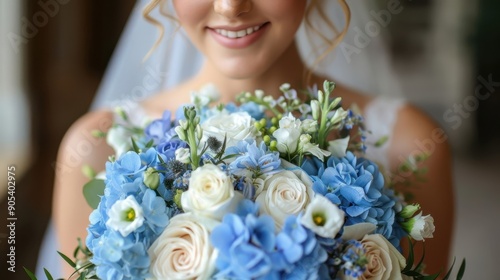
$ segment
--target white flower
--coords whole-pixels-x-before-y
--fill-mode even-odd
[[[112,147],[115,152],[115,157],[118,158],[132,148],[132,145],[130,140],[133,135],[132,130],[127,129],[123,126],[119,125],[120,126],[114,126],[108,130],[106,137],[106,141],[109,146]]]
[[[271,176],[265,181],[264,190],[257,197],[256,202],[261,206],[260,211],[273,217],[277,230],[280,230],[286,218],[291,215],[297,215],[305,209],[309,203],[314,193],[310,185],[305,185],[292,171],[282,171]]]
[[[347,149],[349,142],[350,138],[348,135],[347,137],[334,140],[329,142],[328,150],[330,151],[332,156],[337,157],[345,157],[346,155]]]
[[[329,199],[321,195],[316,195],[307,207],[305,212],[301,219],[302,224],[318,235],[327,238],[335,238],[335,237],[342,227],[344,223],[344,219],[345,215],[343,211],[339,209],[337,205],[333,204]]]
[[[376,225],[372,223],[368,223],[366,222],[364,223],[358,223],[353,225],[345,226],[344,225],[344,230],[341,237],[344,240],[359,240],[363,238],[366,234],[370,234],[376,231]]]
[[[175,157],[177,161],[187,164],[190,163],[190,152],[189,148],[180,148],[175,151]]]
[[[106,226],[121,233],[121,235],[125,237],[138,228],[142,225],[144,221],[144,217],[142,207],[138,203],[134,196],[130,195],[125,199],[119,200],[114,203],[108,212],[109,219],[106,223]]]
[[[213,84],[207,84],[198,91],[191,92],[191,102],[197,106],[198,107],[203,107],[209,105],[209,103],[217,101],[220,99],[220,94],[217,89]]]
[[[330,156],[331,153],[327,151],[320,148],[319,148],[318,144],[314,144],[310,143],[311,137],[312,139],[311,135],[307,134],[303,134],[300,136],[299,149],[305,154],[311,154],[313,155],[322,161],[324,160],[324,157]]]
[[[211,232],[218,222],[198,216],[193,213],[184,213],[174,216],[167,227],[151,246],[148,250],[151,261],[150,271],[155,279],[177,279],[181,280],[188,279],[209,279],[215,268],[216,252],[211,245],[209,237]]]
[[[218,167],[212,164],[207,164],[192,171],[189,183],[189,187],[188,191],[183,192],[181,198],[181,204],[184,211],[188,212],[192,211],[199,215],[213,218],[220,221],[225,213],[234,212],[238,203],[243,199],[242,193],[235,192],[230,177]]]
[[[306,119],[304,120],[303,120],[301,125],[302,129],[302,131],[309,134],[314,133],[318,130],[318,123],[316,120],[310,119]]]
[[[427,238],[433,238],[433,234],[435,230],[434,221],[433,217],[429,215],[423,216],[422,217],[422,212],[421,212],[414,217],[413,216],[414,223],[410,233],[410,236],[414,239],[418,241],[421,241]]]
[[[214,137],[221,141],[226,137],[226,146],[228,147],[236,145],[240,140],[244,140],[250,138],[255,139],[260,134],[253,125],[254,121],[250,115],[246,112],[238,112],[232,113],[222,112],[209,118],[201,124],[203,131],[203,137],[199,146],[203,147],[205,143],[210,136]]]
[[[406,260],[397,249],[380,234],[368,234],[360,241],[366,251],[365,256],[368,262],[366,269],[362,276],[356,279],[369,280],[383,280],[388,279],[395,280],[399,280],[403,279],[401,271],[406,265]]]
[[[279,128],[275,131],[274,131],[273,135],[276,139],[277,143],[277,149],[282,153],[289,153],[289,154],[293,153],[297,150],[298,144],[299,139],[301,134],[301,122],[299,119],[295,119],[291,113],[287,116],[284,116],[279,122]]]

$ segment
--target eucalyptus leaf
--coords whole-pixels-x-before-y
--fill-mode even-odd
[[[85,184],[83,188],[83,193],[86,200],[89,205],[92,209],[96,209],[100,201],[100,196],[104,196],[104,191],[105,185],[104,181],[100,179],[94,179]]]

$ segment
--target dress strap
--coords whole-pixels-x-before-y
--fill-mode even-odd
[[[376,97],[366,105],[364,112],[365,124],[368,131],[366,142],[367,146],[366,157],[382,165],[386,171],[390,169],[388,151],[390,146],[394,128],[400,108],[404,106],[407,102],[403,99],[391,99],[380,97]]]

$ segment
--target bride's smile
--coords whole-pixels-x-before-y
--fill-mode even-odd
[[[203,53],[214,70],[226,76],[236,79],[244,79],[265,74],[278,59],[282,58],[293,43],[294,37],[305,15],[306,0],[260,0],[254,1],[244,0],[236,1],[218,0],[214,1],[184,0],[174,0],[173,2],[177,17],[180,25],[197,48]]]

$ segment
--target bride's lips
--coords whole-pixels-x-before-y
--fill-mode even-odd
[[[249,46],[259,39],[266,31],[270,23],[268,22],[258,25],[236,27],[216,26],[207,28],[210,33],[217,42],[223,46],[229,48],[234,49],[238,49],[245,48]],[[248,31],[243,37],[230,38],[231,34],[233,36],[239,31],[241,32],[252,28],[252,33],[248,35]]]

